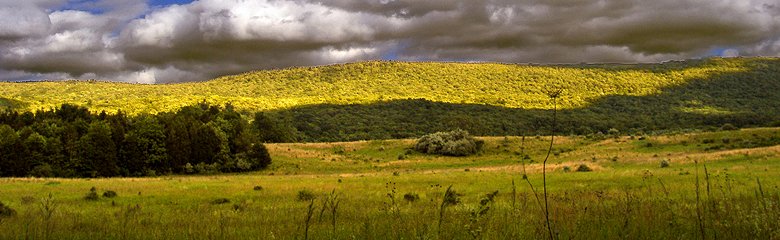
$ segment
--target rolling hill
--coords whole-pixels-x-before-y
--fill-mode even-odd
[[[237,110],[247,113],[262,111],[273,113],[296,127],[304,140],[319,141],[408,137],[431,131],[460,127],[478,135],[497,135],[548,132],[552,103],[547,93],[557,90],[563,90],[556,107],[561,110],[563,122],[561,131],[575,133],[604,132],[611,128],[636,131],[714,126],[730,123],[740,126],[770,125],[780,118],[780,58],[714,58],[651,64],[516,65],[512,64],[482,63],[387,62],[377,61],[324,66],[258,71],[223,77],[204,82],[150,85],[89,81],[14,83],[0,83],[0,108],[23,111],[54,108],[66,102],[87,107],[92,111],[123,112],[131,114],[167,112],[203,101],[213,104],[231,103]]]

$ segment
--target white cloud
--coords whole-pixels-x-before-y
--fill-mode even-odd
[[[41,36],[46,34],[51,26],[51,22],[47,13],[42,9],[30,2],[18,1],[2,1],[0,5],[0,33],[0,40],[6,39],[13,40],[23,38]]]
[[[650,62],[704,56],[712,49],[730,48],[725,54],[780,56],[780,4],[773,0],[686,0],[624,1],[587,1],[441,0],[437,1],[391,0],[201,0],[186,4],[149,9],[145,0],[106,0],[84,1],[48,0],[0,0],[0,75],[0,79],[17,79],[28,75],[32,80],[44,77],[91,78],[150,83],[205,80],[216,76],[264,68],[327,64],[380,58],[388,54],[403,60],[453,60],[556,63],[587,62]],[[58,10],[67,5],[69,10]]]
[[[184,32],[193,31],[193,22],[197,22],[197,18],[188,11],[186,6],[175,5],[164,9],[159,10],[148,15],[145,18],[132,21],[127,26],[121,33],[121,38],[122,44],[129,46],[148,46],[173,47],[178,37],[182,36]]]

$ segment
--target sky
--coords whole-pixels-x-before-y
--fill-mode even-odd
[[[219,76],[255,70],[320,65],[371,60],[426,61],[480,61],[517,63],[656,62],[715,56],[780,56],[780,0],[402,0],[44,0],[0,0],[0,80],[11,81],[75,79],[92,79],[139,83],[166,83],[207,80]]]

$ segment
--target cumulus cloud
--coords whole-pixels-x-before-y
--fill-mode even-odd
[[[46,11],[32,2],[17,1],[5,0],[0,3],[0,17],[0,32],[0,41],[6,41],[26,38],[31,37],[37,37],[46,34],[51,26],[51,22]]]
[[[93,78],[131,82],[154,83],[204,80],[221,75],[261,69],[336,63],[375,59],[524,62],[549,63],[601,62],[650,62],[708,56],[714,52],[722,52],[724,56],[780,56],[780,5],[773,0],[620,0],[604,1],[537,0],[519,1],[509,0],[429,1],[403,0],[200,0],[185,4],[150,8],[146,1],[103,0],[92,1],[38,0],[28,1],[0,0],[0,65],[0,79],[13,80],[48,77]]]

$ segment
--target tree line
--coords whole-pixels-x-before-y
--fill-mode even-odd
[[[260,131],[269,128],[252,124],[229,104],[222,106],[201,103],[196,105],[184,107],[174,112],[167,112],[154,115],[147,114],[129,116],[120,111],[116,114],[92,113],[87,108],[68,104],[64,104],[55,109],[26,112],[5,111],[0,113],[0,176],[7,177],[35,176],[40,177],[102,177],[125,176],[152,176],[164,174],[182,174],[253,171],[265,168],[272,162],[267,150],[262,143],[275,136]]]

